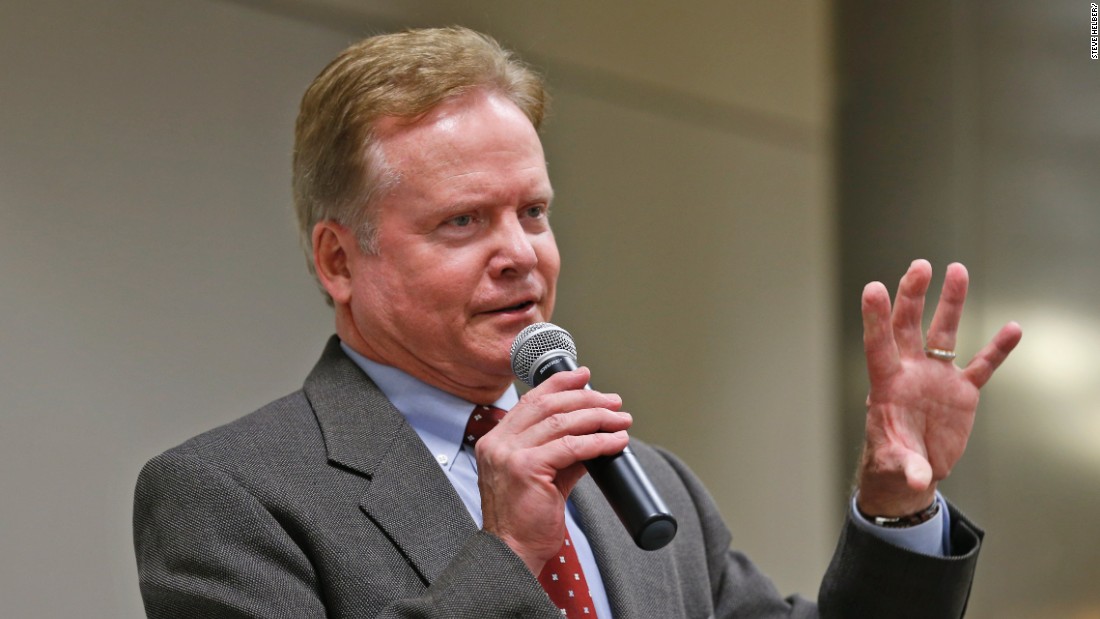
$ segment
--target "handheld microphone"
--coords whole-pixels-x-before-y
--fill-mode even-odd
[[[621,453],[611,456],[601,456],[583,463],[637,546],[645,550],[656,550],[668,544],[676,534],[677,522],[656,491],[628,445]],[[535,387],[555,373],[577,369],[576,347],[572,337],[566,330],[549,323],[536,323],[525,328],[516,336],[511,349],[511,362],[514,375],[530,386]]]

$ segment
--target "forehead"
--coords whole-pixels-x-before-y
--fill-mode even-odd
[[[383,118],[376,124],[375,133],[384,164],[399,175],[404,181],[413,180],[410,176],[460,179],[463,175],[494,174],[525,171],[545,173],[545,157],[536,130],[520,109],[504,96],[497,93],[478,90],[443,102],[427,114],[413,121],[391,117]]]

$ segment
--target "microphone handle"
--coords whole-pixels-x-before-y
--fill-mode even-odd
[[[676,534],[677,522],[664,503],[628,445],[622,452],[611,456],[601,456],[584,462],[589,473],[638,547],[647,550],[656,550],[668,544]],[[548,360],[537,368],[533,376],[535,387],[554,373],[576,369],[577,365],[573,357],[562,355]]]

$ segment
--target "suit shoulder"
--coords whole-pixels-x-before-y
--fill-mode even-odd
[[[271,460],[287,457],[298,458],[315,451],[323,452],[323,440],[316,418],[305,394],[300,390],[276,400],[247,415],[198,435],[167,451],[153,460],[183,458],[203,461],[209,464],[233,467],[234,463],[253,460]]]
[[[650,444],[632,437],[630,444],[631,448],[642,463],[647,467],[659,467],[686,481],[692,482],[696,481],[695,475],[686,464],[679,459],[675,454],[660,446]]]

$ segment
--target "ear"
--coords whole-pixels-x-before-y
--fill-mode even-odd
[[[351,258],[359,252],[358,244],[354,234],[336,221],[324,220],[315,224],[311,234],[314,267],[320,284],[332,298],[336,305],[346,304],[350,301],[352,288]]]

